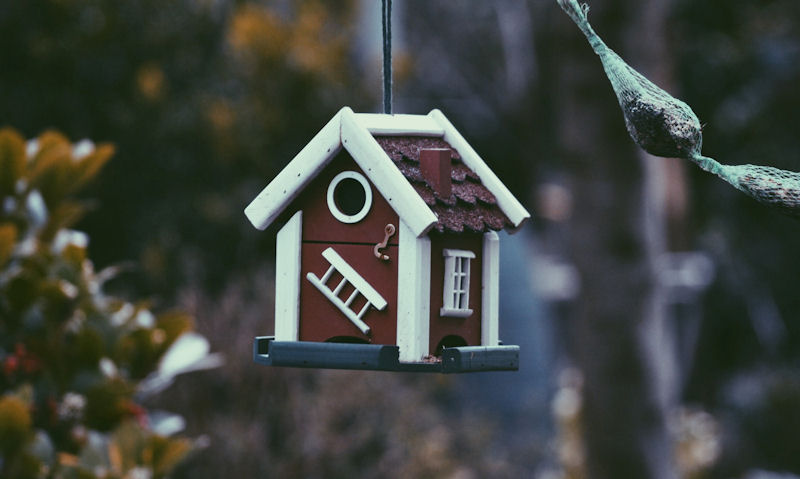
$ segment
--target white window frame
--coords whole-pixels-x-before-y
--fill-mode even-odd
[[[475,253],[467,250],[447,249],[443,249],[444,263],[444,276],[443,299],[443,306],[440,310],[440,315],[443,316],[465,318],[472,315],[473,310],[469,308],[470,268],[471,259],[476,257]]]

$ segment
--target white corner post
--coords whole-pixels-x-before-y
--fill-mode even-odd
[[[280,341],[297,341],[299,337],[299,311],[301,268],[302,212],[298,211],[280,230],[277,235],[276,253],[275,304],[275,340]]]
[[[495,346],[499,344],[499,236],[494,230],[484,234],[483,240],[482,271],[482,307],[481,342],[483,346]]]
[[[399,360],[406,362],[417,362],[429,353],[430,321],[430,267],[431,245],[430,240],[427,236],[417,237],[401,218],[399,232],[398,273],[397,330],[397,343],[399,347]]]

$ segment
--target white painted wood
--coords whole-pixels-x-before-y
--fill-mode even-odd
[[[454,283],[453,273],[455,264],[455,257],[451,255],[445,255],[443,272],[443,306],[440,310],[440,316],[453,309]]]
[[[443,307],[440,310],[440,316],[446,317],[465,318],[469,317],[473,314],[473,310],[469,308],[463,309],[459,309]]]
[[[469,306],[469,291],[471,274],[470,271],[470,260],[476,257],[474,253],[468,250],[448,249],[443,249],[444,263],[443,306],[440,310],[440,316],[464,318],[472,315],[473,311]]]
[[[372,205],[372,189],[367,179],[361,174],[355,171],[343,171],[335,176],[329,185],[327,191],[327,204],[330,212],[338,221],[349,224],[358,222],[366,217]],[[335,190],[339,183],[346,179],[353,179],[359,182],[364,190],[365,200],[363,205],[360,211],[353,215],[349,215],[341,211],[336,204],[335,199]]]
[[[483,346],[495,346],[499,344],[499,237],[496,232],[491,231],[484,234],[482,260],[483,275],[482,282],[482,322],[481,326],[482,336],[481,340]]]
[[[256,228],[262,230],[269,226],[297,196],[302,190],[328,163],[341,149],[340,120],[343,110],[351,110],[345,107],[336,114],[322,129],[294,158],[252,201],[245,209],[246,216]]]
[[[394,210],[409,227],[417,237],[424,235],[436,224],[437,218],[372,136],[358,121],[350,108],[341,110],[341,139],[343,147],[347,150]]]
[[[383,310],[387,306],[387,301],[353,268],[332,248],[330,247],[323,251],[322,256],[334,267],[341,273],[344,278],[348,281],[373,305],[379,310]]]
[[[393,114],[395,115],[364,113],[358,113],[355,117],[363,127],[373,135],[383,135],[387,136],[398,135],[406,135],[440,137],[444,135],[444,129],[434,120],[426,115]]]
[[[419,237],[401,220],[399,229],[398,274],[397,343],[399,347],[400,360],[406,362],[420,361],[423,357],[429,355],[430,327],[430,270],[431,248],[430,240],[427,236]]]
[[[309,281],[325,296],[357,327],[366,335],[370,335],[371,329],[361,318],[369,304],[368,302],[365,307],[358,316],[348,307],[318,278],[313,273],[309,272],[306,276]]]
[[[357,316],[359,319],[362,318],[371,305],[368,301],[362,308],[360,312],[359,312]]]
[[[336,270],[334,266],[330,266],[329,268],[321,279],[322,283],[327,283],[327,282],[335,271]]]
[[[276,240],[276,267],[275,322],[275,336],[277,341],[297,341],[299,337],[299,311],[301,260],[302,211],[298,211],[278,232]]]
[[[445,248],[443,251],[443,257],[460,257],[473,259],[477,257],[472,251],[466,250],[451,249]]]
[[[345,306],[349,307],[350,305],[357,296],[358,296],[359,292],[358,290],[354,290],[345,302]]]
[[[479,176],[483,184],[497,199],[498,205],[514,226],[517,231],[525,221],[530,218],[530,214],[499,179],[464,138],[455,128],[439,109],[434,109],[429,114],[444,130],[444,138],[460,155],[463,162]]]
[[[337,286],[333,292],[334,295],[338,296],[338,295],[347,283],[347,279],[343,278]]]

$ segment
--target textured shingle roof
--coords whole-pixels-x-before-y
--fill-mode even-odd
[[[459,153],[441,138],[406,136],[376,136],[375,139],[408,180],[419,195],[437,216],[438,221],[434,228],[441,232],[461,232],[465,231],[484,232],[491,230],[500,230],[513,225],[499,207],[495,197],[481,182],[480,178],[462,162]],[[420,150],[429,148],[450,148],[452,169],[452,195],[448,198],[441,198],[426,182],[420,172],[419,155]]]

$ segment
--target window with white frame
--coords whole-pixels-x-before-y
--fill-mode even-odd
[[[476,257],[472,251],[451,249],[443,249],[444,263],[444,273],[443,306],[440,311],[440,316],[461,317],[468,317],[473,313],[469,306],[470,266],[470,260]]]

